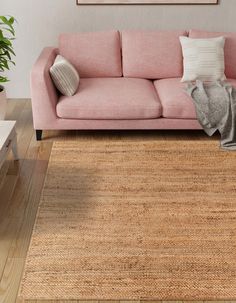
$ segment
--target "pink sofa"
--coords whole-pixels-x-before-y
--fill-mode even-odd
[[[184,85],[180,81],[182,74],[182,55],[179,36],[188,35],[195,38],[206,37],[212,37],[222,35],[226,36],[225,52],[226,56],[226,75],[231,83],[236,86],[236,45],[236,33],[214,33],[192,30],[189,33],[185,31],[114,31],[87,33],[63,34],[59,37],[59,48],[48,47],[44,49],[34,66],[31,75],[31,83],[33,118],[37,139],[41,140],[42,130],[63,129],[76,129],[80,130],[107,129],[202,129],[197,120],[193,103],[189,96],[184,92]],[[50,77],[49,69],[58,53],[64,56],[78,69],[81,78],[79,88],[76,94],[71,97],[61,96],[55,88]]]

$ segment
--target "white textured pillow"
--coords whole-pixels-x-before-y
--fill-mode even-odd
[[[213,81],[222,80],[222,81],[226,79],[224,71],[225,71],[224,52],[225,38],[221,37],[205,39],[194,39],[180,36],[180,40],[182,47],[184,62],[184,74],[181,82],[194,81],[198,79],[204,81]]]
[[[70,62],[60,55],[57,55],[53,65],[51,66],[50,71],[51,76],[54,83],[57,88],[62,94],[66,96],[70,96],[74,95],[78,88],[80,78],[78,72]]]

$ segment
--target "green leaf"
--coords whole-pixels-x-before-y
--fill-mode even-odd
[[[15,36],[15,31],[11,29],[4,27],[3,26],[3,30],[10,32],[12,35],[13,36]]]
[[[9,39],[2,37],[4,38],[0,38],[0,43],[1,41],[10,46],[12,45],[11,41]]]
[[[0,83],[5,83],[10,81],[5,77],[0,76]]]
[[[13,55],[15,56],[15,52],[13,51],[12,47],[8,46],[9,45],[4,45],[2,48],[3,49],[8,51]],[[1,42],[0,44],[0,49],[1,49]]]
[[[13,26],[16,21],[14,17],[12,16],[0,16],[0,71],[1,73],[5,71],[10,69],[10,64],[15,65],[15,63],[12,59],[12,56],[16,56],[13,48],[12,42],[15,38],[15,31]],[[0,83],[6,82],[10,81],[4,76],[0,76]]]
[[[7,24],[8,22],[7,18],[4,16],[0,16],[0,21],[1,19],[3,23]]]
[[[6,56],[9,60],[11,60],[11,56],[9,52],[7,51],[3,54],[2,55],[2,56]]]
[[[9,20],[9,23],[12,24],[15,22],[15,18],[11,16]]]
[[[14,30],[14,29],[10,21],[4,16],[0,16],[0,20],[3,20],[1,21],[11,29]]]

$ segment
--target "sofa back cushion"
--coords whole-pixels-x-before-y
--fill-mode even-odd
[[[187,31],[122,31],[122,42],[123,64],[123,75],[126,77],[134,77],[150,79],[159,79],[166,78],[181,77],[183,73],[183,65],[182,52],[179,37],[182,36],[187,36]]]
[[[236,79],[236,31],[235,33],[217,32],[212,32],[197,30],[190,30],[189,35],[190,38],[210,38],[222,36],[226,38],[225,41],[225,74],[227,78],[232,78]]]
[[[87,78],[94,77],[119,77],[122,75],[121,60],[121,50],[120,35],[118,31],[105,31],[107,32],[69,33],[65,33],[60,35],[59,40],[59,53],[68,60],[75,66],[79,73],[81,77]]]

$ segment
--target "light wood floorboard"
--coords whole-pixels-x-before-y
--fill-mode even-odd
[[[28,247],[44,182],[53,141],[56,140],[85,140],[89,137],[95,137],[102,140],[115,135],[116,139],[129,140],[139,140],[143,138],[150,140],[166,137],[170,140],[178,137],[180,140],[186,138],[195,139],[201,137],[203,139],[210,140],[201,132],[172,132],[168,131],[132,132],[106,132],[102,131],[98,132],[94,131],[90,132],[68,131],[56,131],[44,132],[43,137],[43,141],[39,142],[35,141],[35,134],[33,129],[31,107],[30,100],[22,99],[17,100],[8,100],[7,120],[17,120],[16,128],[17,132],[19,155],[19,161],[14,161],[11,154],[0,170],[0,303],[23,303],[17,297],[18,290]],[[160,303],[161,301],[88,301],[92,303]],[[32,300],[27,303],[86,303],[87,301],[66,301],[62,300],[56,301],[48,301]],[[231,303],[236,301],[226,301]],[[176,301],[180,303],[183,301]]]

